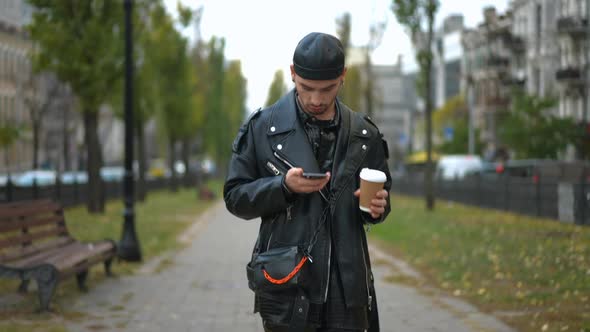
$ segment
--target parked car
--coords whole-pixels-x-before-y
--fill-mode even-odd
[[[435,175],[437,179],[448,180],[462,179],[467,175],[481,172],[483,167],[483,161],[478,155],[443,155],[437,162]]]
[[[16,186],[27,187],[31,187],[35,182],[37,186],[43,186],[54,185],[56,181],[57,176],[55,171],[49,170],[29,170],[22,173],[14,178],[14,183]]]
[[[184,163],[185,162],[180,161],[176,161],[174,165],[175,172],[180,175],[185,173],[186,171],[186,167]]]
[[[100,173],[103,180],[107,182],[115,182],[122,181],[124,177],[125,171],[124,167],[118,166],[106,166],[101,168]]]
[[[147,169],[147,174],[146,176],[148,179],[167,178],[170,176],[170,170],[167,166],[166,161],[163,159],[154,159],[150,161],[150,166],[148,170]]]
[[[83,184],[88,182],[88,177],[86,172],[84,171],[66,171],[68,172],[63,172],[61,175],[61,182],[64,184],[72,184],[74,183]]]
[[[216,166],[215,162],[211,159],[209,158],[205,158],[201,163],[201,169],[203,174],[210,176],[216,173]]]
[[[0,186],[5,186],[7,182],[8,179],[8,175],[6,174],[0,174]],[[15,175],[11,176],[14,177],[14,176]]]

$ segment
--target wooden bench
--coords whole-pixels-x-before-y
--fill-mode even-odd
[[[116,243],[110,240],[88,243],[79,242],[68,233],[62,206],[50,200],[35,200],[28,201],[0,204],[0,277],[17,278],[21,280],[19,292],[26,292],[30,280],[34,279],[37,283],[41,312],[49,309],[49,303],[59,281],[71,276],[76,276],[79,290],[86,290],[85,283],[89,268],[94,264],[104,263],[106,274],[111,275],[111,263],[116,253]]]

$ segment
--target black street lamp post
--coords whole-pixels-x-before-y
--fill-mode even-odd
[[[125,164],[124,187],[124,224],[122,238],[118,246],[118,255],[121,259],[129,261],[141,261],[141,253],[135,229],[134,198],[133,155],[133,55],[132,26],[132,18],[133,0],[124,0],[125,18],[125,89],[124,110],[125,132]]]

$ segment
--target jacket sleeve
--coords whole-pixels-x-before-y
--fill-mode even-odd
[[[277,176],[261,177],[258,171],[258,162],[256,156],[256,145],[253,127],[253,120],[242,126],[233,144],[233,153],[229,163],[228,172],[224,187],[224,199],[227,209],[236,216],[245,219],[251,219],[274,214],[286,209],[288,205],[287,196],[282,185],[284,176]]]
[[[375,147],[367,158],[372,161],[369,163],[369,167],[375,169],[382,171],[386,174],[387,180],[384,185],[384,189],[389,193],[391,189],[392,181],[387,161],[388,155],[388,151],[387,142],[381,137],[377,143],[376,141]],[[390,201],[389,195],[386,199],[387,202],[384,213],[377,219],[373,218],[369,213],[363,212],[361,213],[364,223],[369,224],[377,224],[382,222],[386,219],[389,214],[391,210]]]

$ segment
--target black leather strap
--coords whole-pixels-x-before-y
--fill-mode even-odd
[[[310,302],[307,296],[301,288],[298,288],[298,292],[295,299],[293,307],[293,312],[292,314],[288,332],[304,332],[306,325]]]

